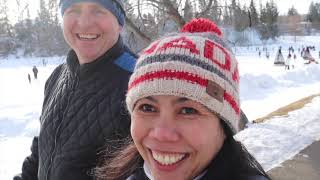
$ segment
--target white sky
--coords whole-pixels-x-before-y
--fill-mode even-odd
[[[298,11],[301,14],[305,14],[308,12],[309,6],[312,0],[274,0],[275,3],[277,3],[278,9],[279,10],[281,15],[286,14],[287,14],[288,9],[294,5],[294,6]],[[31,17],[35,17],[39,8],[39,0],[22,0],[21,4],[22,3],[24,3],[28,2],[30,6],[30,9]],[[11,18],[13,22],[15,22],[17,18],[17,8],[16,1],[11,0],[7,2],[11,3],[10,4],[11,13],[10,14],[10,18]],[[266,4],[264,3],[271,0],[255,0],[258,9],[258,6],[260,1],[264,4]],[[241,3],[242,4],[247,3],[245,4],[249,4],[250,0],[242,0]],[[313,0],[313,2],[320,2],[320,0]]]
[[[315,3],[318,2],[320,2],[320,0],[275,0],[274,1],[277,5],[279,11],[281,15],[287,14],[289,8],[290,8],[293,6],[297,9],[299,14],[305,14],[307,13],[309,9],[309,5],[310,5],[312,1]],[[255,0],[257,8],[259,8],[260,1],[263,5],[264,4],[268,1],[270,2],[272,0]],[[249,4],[251,0],[246,0],[244,1],[240,1],[241,3],[245,2],[248,4]]]
[[[39,8],[39,0],[20,0],[21,5],[21,9],[22,9],[27,5],[25,4],[29,4],[29,9],[31,18],[34,18],[37,14],[37,12]],[[10,22],[16,22],[18,18],[18,7],[16,1],[17,0],[8,0],[10,10],[9,15],[10,17],[8,18],[12,21]],[[23,15],[25,19],[27,16],[26,10]]]
[[[298,13],[303,14],[304,14],[308,13],[309,7],[312,1],[313,0],[275,0],[275,1],[278,5],[279,10],[281,14],[287,14],[288,10],[289,7],[290,9],[293,5],[298,11]],[[312,2],[320,2],[319,0],[315,0]]]

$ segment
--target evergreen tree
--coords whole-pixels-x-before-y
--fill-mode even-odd
[[[240,6],[240,3],[235,3],[235,1],[231,2],[236,4],[231,4],[231,6],[233,13],[233,26],[235,30],[241,32],[246,29],[249,25],[249,16],[247,8],[244,5],[242,9]]]
[[[299,15],[299,14],[296,8],[295,9],[293,5],[288,11],[288,16],[294,16]]]
[[[37,43],[35,40],[36,35],[35,32],[35,27],[30,17],[29,8],[27,8],[26,11],[27,16],[26,19],[21,20],[16,23],[14,27],[15,33],[16,33],[16,37],[15,37],[18,41],[18,46],[22,48],[23,51],[24,49],[24,55],[32,55],[36,48],[35,44]]]
[[[319,23],[320,21],[320,3],[314,3],[312,1],[309,7],[309,11],[307,15],[307,18],[310,22],[315,23]]]
[[[54,22],[58,24],[60,22],[56,21],[58,20],[58,9],[59,11],[57,0],[49,0],[48,3],[48,8],[50,19],[54,21]]]
[[[186,21],[188,21],[192,19],[193,17],[193,13],[192,6],[189,0],[186,0],[185,3],[183,11],[184,11],[184,16],[183,16]]]
[[[273,0],[269,1],[271,2],[266,2],[266,6],[261,8],[260,19],[261,24],[259,28],[260,34],[262,38],[262,39],[275,38],[277,35],[278,37],[278,30],[277,21],[279,13],[276,5]]]
[[[203,13],[201,17],[210,19],[214,21],[214,22],[218,24],[221,23],[221,18],[222,14],[221,9],[222,9],[218,1],[218,0],[209,0],[204,1],[199,1],[199,7],[200,11],[205,12],[207,13]],[[206,10],[211,1],[211,8],[209,8],[206,12]]]
[[[320,29],[320,3],[314,3],[312,2],[309,7],[309,11],[307,15],[307,19],[312,23],[312,27],[316,29]]]
[[[223,10],[224,8],[223,15],[223,25],[226,26],[231,26],[232,22],[231,12],[231,8],[228,6],[226,0],[225,3]]]
[[[232,23],[234,24],[234,23],[236,19],[237,13],[238,13],[237,10],[238,10],[236,0],[232,0],[231,3],[231,8],[230,6],[231,11],[230,9]]]
[[[49,8],[47,8],[47,4],[46,4],[45,0],[40,0],[40,8],[38,13],[39,23],[40,24],[44,26],[47,26],[51,21],[50,15]]]
[[[249,8],[251,22],[251,26],[254,27],[258,25],[259,23],[259,17],[255,4],[253,0],[251,0]]]
[[[57,6],[56,2],[53,0],[48,1],[44,0],[40,0],[40,7],[38,13],[38,17],[36,17],[35,22],[36,40],[37,50],[36,55],[45,56],[58,55],[65,54],[68,49],[69,49],[63,38],[61,27],[60,28],[58,17],[56,11],[55,13],[49,8],[56,8]]]
[[[212,16],[212,20],[218,24],[220,24],[221,20],[221,8],[219,4],[218,0],[213,0],[213,7],[211,8],[212,14],[211,12]]]
[[[1,4],[0,2],[0,35],[5,35],[11,37],[13,37],[13,33],[12,32],[13,28],[9,20],[8,12],[9,12],[7,1],[8,0],[0,0]]]

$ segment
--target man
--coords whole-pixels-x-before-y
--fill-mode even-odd
[[[128,81],[135,62],[135,57],[122,42],[120,35],[125,19],[124,11],[120,0],[61,0],[59,4],[63,18],[63,33],[66,41],[72,49],[68,54],[66,62],[56,68],[47,81],[45,87],[45,94],[42,112],[40,119],[41,125],[39,136],[34,138],[31,149],[33,153],[23,162],[22,173],[14,179],[32,180],[36,179],[43,180],[83,180],[94,179],[90,172],[97,164],[99,159],[98,152],[107,147],[110,151],[114,146],[111,142],[126,137],[129,133],[130,121],[125,109],[124,102]]]

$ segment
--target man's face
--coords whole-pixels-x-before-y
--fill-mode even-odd
[[[78,57],[80,64],[89,63],[101,56],[113,46],[117,41],[122,28],[119,24],[116,17],[109,11],[102,6],[96,3],[86,2],[82,2],[80,3],[76,3],[71,6],[65,10],[63,18],[63,31],[64,37],[66,41],[69,45],[76,53]]]

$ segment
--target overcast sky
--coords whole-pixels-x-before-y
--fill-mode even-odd
[[[312,0],[274,0],[274,1],[277,5],[279,11],[281,16],[282,15],[287,14],[289,8],[293,6],[297,9],[299,14],[305,14],[308,12],[309,6],[312,1]],[[35,17],[36,16],[39,5],[39,0],[22,0],[21,4],[22,3],[24,3],[29,2],[29,6],[31,17]],[[10,3],[10,19],[16,19],[17,9],[16,1],[11,0],[7,2]],[[271,0],[255,0],[257,8],[259,8],[260,1],[262,4],[266,4],[264,3]],[[250,0],[242,0],[239,2],[243,5],[245,3],[248,5],[250,2]],[[314,3],[315,2],[319,2],[320,4],[320,0],[313,0]],[[230,1],[232,0],[227,0]]]

